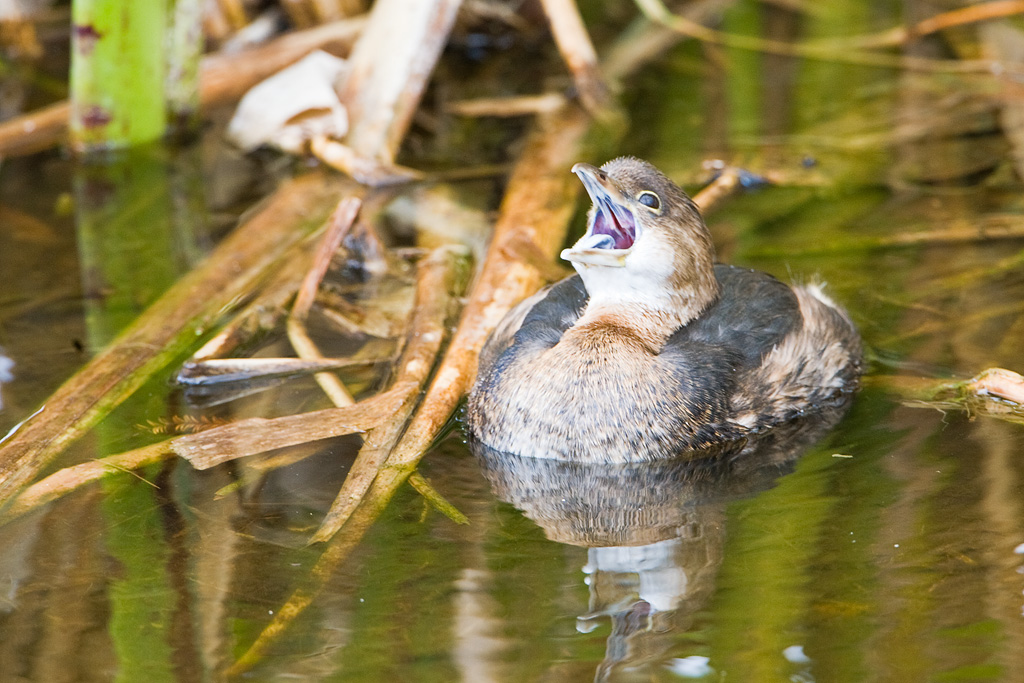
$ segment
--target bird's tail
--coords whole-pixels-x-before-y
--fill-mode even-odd
[[[758,405],[740,406],[738,422],[748,427],[767,425],[787,420],[807,412],[843,403],[857,387],[862,365],[862,349],[859,336],[847,313],[824,293],[819,283],[794,287],[803,321],[801,328],[792,332],[767,354],[752,380],[763,388]]]

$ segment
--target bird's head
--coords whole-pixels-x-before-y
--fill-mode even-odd
[[[635,158],[623,157],[608,162],[599,168],[583,163],[576,164],[572,169],[580,178],[594,203],[588,214],[587,232],[573,247],[563,250],[561,257],[570,261],[582,277],[593,305],[638,306],[657,313],[679,316],[681,325],[696,317],[718,297],[718,285],[714,275],[714,249],[710,235],[696,206],[686,193],[651,164]]]

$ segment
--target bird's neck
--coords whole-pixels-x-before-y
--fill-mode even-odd
[[[700,316],[717,299],[719,290],[716,281],[713,287],[700,290],[679,292],[672,296],[651,299],[646,301],[631,301],[624,298],[592,297],[572,330],[582,334],[592,334],[596,331],[620,331],[624,336],[636,340],[652,353],[659,353],[671,335]]]
[[[670,335],[674,332],[673,321],[656,311],[642,310],[617,306],[588,306],[576,323],[565,333],[567,338],[585,340],[588,345],[631,343],[653,354],[659,353]]]

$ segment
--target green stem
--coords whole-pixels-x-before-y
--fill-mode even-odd
[[[72,147],[81,152],[115,149],[157,140],[164,134],[166,123],[164,88],[165,67],[163,45],[166,20],[166,0],[135,1],[131,0],[74,0],[72,10],[71,119],[70,124]]]

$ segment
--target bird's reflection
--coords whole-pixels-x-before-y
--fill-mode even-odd
[[[496,495],[520,509],[554,541],[588,548],[588,562],[583,568],[590,595],[588,612],[578,617],[577,628],[588,633],[610,616],[612,627],[604,660],[597,669],[596,681],[647,679],[651,668],[667,666],[675,633],[688,628],[694,614],[708,602],[714,589],[715,576],[722,561],[725,536],[725,507],[728,502],[771,488],[779,477],[791,470],[802,453],[832,428],[845,412],[846,406],[839,406],[742,441],[705,451],[685,453],[674,459],[642,463],[590,465],[511,455],[495,451],[475,442],[471,444]]]

